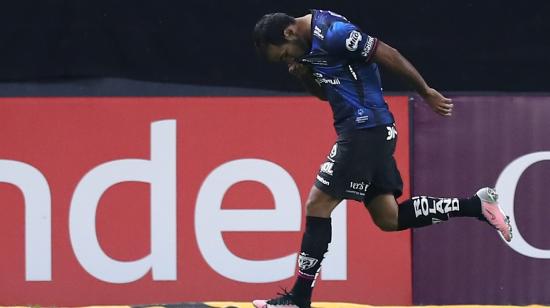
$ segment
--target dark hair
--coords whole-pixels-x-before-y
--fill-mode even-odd
[[[261,55],[265,56],[266,49],[269,44],[279,46],[286,42],[284,35],[284,30],[290,25],[295,23],[295,18],[284,13],[271,13],[263,16],[255,25],[253,35],[254,44],[258,53]]]

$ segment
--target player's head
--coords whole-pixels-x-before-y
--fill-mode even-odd
[[[290,63],[303,56],[308,49],[308,45],[304,37],[299,33],[297,23],[295,18],[284,13],[271,13],[263,16],[255,25],[253,36],[255,46],[259,54],[268,60],[275,62],[280,61]]]

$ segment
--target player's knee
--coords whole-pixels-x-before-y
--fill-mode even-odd
[[[306,216],[312,216],[330,218],[331,213],[341,200],[330,195],[320,190],[314,186],[311,191],[305,204],[306,208]]]
[[[330,208],[325,205],[324,203],[317,200],[308,199],[306,203],[306,215],[308,216],[325,217],[330,217],[331,212]]]
[[[385,215],[383,216],[374,218],[374,221],[377,227],[381,230],[387,232],[397,231],[398,229],[398,221],[397,216],[391,215]]]

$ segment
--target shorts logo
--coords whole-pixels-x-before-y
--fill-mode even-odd
[[[314,258],[310,257],[308,257],[306,253],[302,252],[299,256],[298,263],[299,268],[303,271],[313,268],[318,262],[318,260]]]
[[[388,135],[386,139],[388,141],[396,138],[397,134],[397,131],[395,127],[393,126],[388,126],[386,127],[388,131]]]
[[[329,155],[330,158],[334,158],[336,156],[337,152],[337,144],[333,144],[335,145],[333,146]]]
[[[369,183],[361,182],[350,182],[350,187],[352,190],[361,191],[366,191],[369,186]]]
[[[353,30],[350,34],[348,38],[346,40],[346,47],[349,51],[353,51],[357,50],[360,40],[361,42],[362,37],[361,33],[355,30]]]
[[[329,175],[333,175],[333,167],[334,163],[330,162],[326,162],[322,164],[320,168],[320,171]]]
[[[317,175],[316,179],[321,183],[327,186],[330,186],[330,182],[325,179],[322,177],[318,175]]]

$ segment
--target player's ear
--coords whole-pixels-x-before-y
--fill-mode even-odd
[[[290,25],[284,29],[283,33],[286,40],[291,40],[295,38],[296,38],[296,32],[293,26],[291,25]]]

